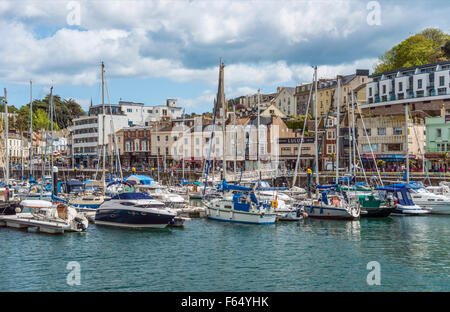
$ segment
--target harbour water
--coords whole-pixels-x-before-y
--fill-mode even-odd
[[[0,228],[0,291],[450,291],[450,262],[448,242],[450,235],[450,217],[429,215],[425,217],[392,217],[380,219],[363,219],[356,221],[305,220],[292,223],[281,223],[271,226],[259,226],[223,223],[194,218],[181,229],[176,228],[142,231],[118,229],[91,225],[86,233],[77,233],[62,235],[33,234],[9,228]],[[381,285],[369,286],[366,281],[369,271],[366,266],[369,261],[378,261],[381,269]],[[69,286],[66,279],[69,272],[67,263],[76,260],[80,265],[81,285]]]

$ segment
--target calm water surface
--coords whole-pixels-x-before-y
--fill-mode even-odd
[[[375,220],[345,221],[314,220],[309,219],[294,223],[282,223],[272,226],[259,226],[221,223],[197,218],[185,223],[185,229],[148,230],[144,231],[115,229],[91,224],[85,234],[71,233],[63,235],[52,235],[29,233],[13,229],[0,228],[0,291],[450,291],[450,217],[443,216],[393,217]],[[365,280],[369,271],[365,268],[369,261],[378,261],[381,266],[381,286],[368,286]],[[81,286],[69,286],[65,281],[69,272],[66,268],[68,261],[78,261],[81,266]]]

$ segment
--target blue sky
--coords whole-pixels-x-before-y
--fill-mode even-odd
[[[185,107],[187,112],[202,112],[211,110],[217,83],[219,58],[223,58],[225,65],[225,85],[227,98],[253,93],[259,88],[264,92],[274,92],[278,86],[293,86],[298,83],[311,81],[313,64],[319,66],[319,77],[328,77],[353,73],[357,68],[372,69],[379,55],[410,35],[428,27],[437,27],[450,34],[450,8],[447,1],[331,1],[254,1],[250,0],[228,1],[183,0],[161,1],[102,1],[26,0],[12,1],[2,0],[0,4],[0,35],[5,39],[0,46],[0,86],[8,89],[9,103],[19,107],[29,101],[29,79],[33,80],[33,98],[42,98],[53,84],[55,93],[65,98],[74,98],[86,109],[91,98],[95,104],[101,102],[100,77],[100,61],[105,63],[111,102],[115,103],[121,99],[153,105],[163,104],[166,98],[178,98],[180,106]],[[368,16],[378,16],[380,23],[368,22]]]

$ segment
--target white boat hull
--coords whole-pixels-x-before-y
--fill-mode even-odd
[[[423,203],[417,201],[417,204],[425,209],[430,211],[430,214],[441,214],[450,215],[450,202],[427,202]]]
[[[258,213],[246,212],[228,209],[218,208],[214,208],[207,207],[207,218],[212,220],[226,222],[231,222],[253,224],[274,224],[276,220],[276,213],[263,214],[265,213]]]
[[[327,219],[346,220],[352,220],[359,217],[359,213],[353,213],[353,214],[346,209],[345,208],[335,207],[321,206],[305,205],[304,210],[308,215],[309,218]]]

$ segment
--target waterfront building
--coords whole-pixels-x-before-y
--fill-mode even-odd
[[[116,131],[126,127],[134,125],[139,126],[149,126],[151,122],[168,120],[181,117],[182,113],[182,108],[176,106],[176,100],[168,99],[165,106],[146,106],[142,103],[138,103],[121,101],[117,104],[105,104],[105,138],[109,137],[113,130]],[[77,118],[73,120],[73,125],[69,128],[71,133],[72,141],[72,155],[75,164],[79,164],[85,167],[93,167],[101,155],[103,132],[102,134],[103,124],[103,105],[90,105],[88,115]],[[112,150],[108,146],[107,151]]]
[[[443,103],[446,109],[450,109],[450,61],[436,63],[404,68],[375,74],[368,76],[374,80],[367,85],[366,103],[360,106],[363,112],[376,115],[393,114],[402,114],[404,110],[403,104],[409,104],[412,112],[438,114]]]
[[[29,156],[29,140],[18,133],[16,132],[9,132],[8,143],[8,150],[9,158],[12,164],[18,163],[17,164],[21,163],[22,159],[23,158],[27,159]]]
[[[447,165],[450,149],[450,109],[448,110],[442,109],[441,116],[435,117],[429,117],[425,118],[426,134],[426,150],[425,157],[427,160],[427,167],[429,171],[434,171],[442,169],[447,170]]]
[[[422,168],[422,157],[419,148],[424,152],[425,132],[425,126],[422,120],[418,118],[409,119],[408,124],[408,132],[405,128],[405,115],[399,115],[395,116],[364,117],[364,122],[367,132],[367,137],[361,119],[357,119],[358,147],[362,160],[365,164],[365,167],[374,168],[373,159],[378,160],[384,160],[386,168],[398,168],[405,166],[406,144],[406,134],[408,139],[409,158],[413,160],[416,168]],[[411,167],[412,171],[415,168]]]
[[[358,91],[355,96],[358,103],[363,105],[365,102],[365,88],[363,86],[371,80],[368,76],[369,74],[369,70],[361,69],[357,69],[354,74],[340,76],[341,78],[340,89],[341,100],[340,98],[341,108],[341,113],[345,112],[349,103],[351,103],[351,90]],[[317,90],[318,98],[317,97],[318,103],[317,116],[324,116],[328,113],[333,97],[333,110],[335,110],[337,103],[337,78],[333,79],[324,79],[319,81]],[[312,108],[313,116],[315,115],[315,104]]]

